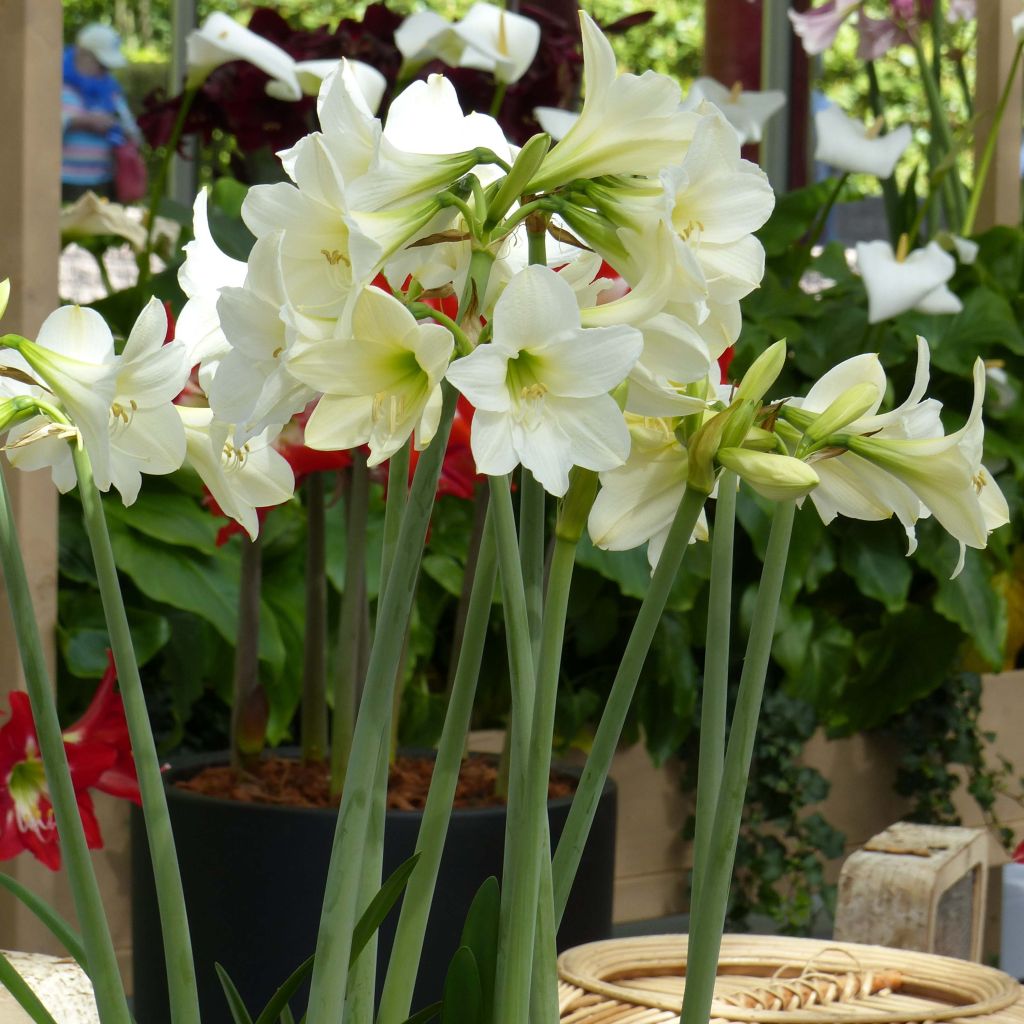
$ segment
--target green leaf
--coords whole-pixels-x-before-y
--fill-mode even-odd
[[[417,1012],[407,1019],[403,1024],[427,1024],[439,1015],[442,1009],[442,1002],[438,1001]]]
[[[456,597],[461,595],[464,571],[462,566],[452,556],[437,554],[426,554],[422,560],[422,566],[425,574],[436,582],[448,593]]]
[[[314,963],[314,954],[302,963],[276,991],[256,1020],[256,1024],[275,1024],[279,1017],[283,1018],[286,1013],[290,1016],[288,1002],[307,977],[311,974]]]
[[[449,966],[444,985],[441,1012],[441,1024],[486,1024],[482,1014],[482,995],[480,975],[473,952],[467,946],[461,946],[455,953]]]
[[[877,524],[849,524],[839,543],[841,569],[851,577],[862,594],[882,603],[887,610],[893,612],[900,611],[906,604],[913,574],[911,565],[903,549],[901,536],[897,531],[873,528]]]
[[[249,190],[248,185],[231,177],[219,177],[214,183],[210,194],[211,203],[229,216],[240,218],[242,213],[242,206]]]
[[[479,888],[468,911],[459,945],[472,950],[478,971],[481,995],[481,1020],[490,1021],[493,1016],[495,977],[497,968],[500,907],[500,888],[496,877],[490,876]]]
[[[819,714],[825,716],[834,704],[848,675],[854,640],[854,634],[828,614],[817,615],[809,607],[797,606],[785,610],[780,609],[779,621],[772,652],[774,658],[786,671],[785,688],[786,694],[812,704]]]
[[[115,519],[153,539],[173,545],[193,548],[207,554],[213,554],[217,551],[216,540],[222,521],[203,508],[191,497],[176,489],[165,487],[144,489],[133,505],[126,507],[117,499],[104,501],[104,509],[109,521]]]
[[[110,642],[99,599],[89,601],[78,591],[64,591],[59,594],[60,625],[57,632],[62,655],[70,672],[80,678],[102,678],[108,667],[107,652]],[[171,635],[170,624],[165,616],[153,612],[130,607],[127,611],[135,651],[139,666],[144,666],[169,642]]]
[[[835,188],[836,179],[830,178],[804,188],[794,190],[777,196],[772,216],[757,234],[765,248],[767,256],[783,255],[804,236]]]
[[[420,857],[418,851],[398,867],[388,878],[366,908],[353,930],[349,967],[354,965],[360,954],[401,895]]]
[[[220,963],[215,963],[215,969],[222,986],[233,1020],[235,1024],[253,1024],[252,1019],[237,989],[227,973]]]
[[[8,890],[34,914],[84,970],[88,970],[85,950],[80,938],[69,923],[46,902],[11,876],[0,872],[0,886]]]
[[[623,595],[640,599],[644,597],[649,587],[650,579],[650,569],[644,548],[638,548],[627,551],[608,551],[596,548],[590,541],[588,536],[584,534],[577,550],[577,565],[591,569],[617,584]]]
[[[0,951],[0,985],[8,991],[32,1020],[36,1024],[56,1024],[55,1020],[33,991],[3,953]]]

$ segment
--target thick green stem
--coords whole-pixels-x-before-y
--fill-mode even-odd
[[[266,724],[266,700],[261,688],[259,677],[259,646],[262,564],[262,545],[259,537],[253,542],[245,535],[242,540],[238,612],[230,726],[230,750],[232,765],[236,771],[241,771],[247,762],[259,754],[264,745]]]
[[[1002,122],[1011,91],[1017,79],[1017,75],[1024,47],[1024,40],[1017,46],[1009,75],[1001,93],[993,119],[977,169],[967,209],[962,222],[961,233],[966,236],[973,233],[975,222],[995,151]]]
[[[379,593],[384,593],[397,548],[403,516],[408,498],[410,457],[410,443],[406,442],[391,458],[388,465],[388,488],[385,508],[384,533],[380,576]]]
[[[472,594],[476,584],[477,568],[486,530],[490,529],[488,522],[487,511],[489,503],[489,491],[485,488],[479,487],[473,501],[473,518],[467,549],[466,560],[459,600],[454,618],[452,642],[449,657],[449,672],[445,690],[446,698],[450,700],[461,658],[460,653],[466,636],[467,622]]]
[[[144,817],[155,882],[165,955],[172,1024],[199,1024],[200,1016],[186,909],[158,755],[150,724],[144,695],[100,495],[94,483],[91,466],[84,448],[72,448],[86,529],[95,565],[98,584],[117,671],[140,789]]]
[[[577,543],[574,539],[556,537],[545,604],[526,776],[524,827],[512,834],[506,851],[513,857],[514,868],[506,880],[510,918],[506,935],[509,943],[506,972],[499,974],[499,985],[496,989],[496,1024],[534,1019],[529,1011],[541,882],[542,863],[551,859],[547,817],[547,803],[556,703],[566,617]],[[557,999],[554,1006],[544,1006],[542,1020],[557,1019]],[[548,978],[539,980],[540,991],[549,994],[558,988]],[[544,946],[550,946],[554,929],[553,917],[548,917],[552,932],[545,937]],[[553,959],[545,968],[553,974],[555,967]]]
[[[699,896],[698,915],[691,923],[684,999],[681,1016],[681,1024],[706,1024],[709,1018],[725,916],[746,789],[795,512],[795,503],[790,501],[778,504],[774,514],[733,716],[721,785],[717,803],[702,891]]]
[[[380,727],[388,723],[401,646],[395,641],[407,628],[424,543],[444,453],[455,410],[456,392],[446,384],[439,428],[433,440],[420,457],[386,587],[380,598],[376,632],[353,738],[352,752],[337,822],[327,880],[308,1007],[308,1024],[336,1024],[341,1019],[346,997],[352,931],[356,923],[364,845],[370,821],[372,792],[381,744],[388,742]]]
[[[0,562],[44,768],[48,793],[53,809],[87,961],[86,965],[94,988],[101,1024],[130,1024],[131,1019],[120,977],[117,960],[76,801],[54,698],[37,625],[28,581],[19,546],[9,494],[4,476],[0,471]]]
[[[198,92],[197,88],[185,88],[181,95],[178,112],[169,137],[163,151],[157,172],[152,181],[147,201],[147,221],[145,245],[137,258],[139,269],[139,286],[144,288],[151,275],[151,261],[159,203],[165,194],[170,165],[179,145],[189,111]]]
[[[699,900],[707,870],[714,816],[720,789],[725,757],[731,623],[732,576],[736,497],[736,474],[726,469],[719,478],[712,539],[712,557],[699,744],[693,879],[691,890],[691,912]]]
[[[475,566],[463,637],[429,791],[423,813],[416,848],[420,856],[404,895],[378,1016],[378,1024],[399,1024],[409,1017],[417,972],[460,769],[485,645],[497,572],[496,546],[492,525],[487,514],[478,558]]]
[[[524,467],[520,475],[520,504],[519,537],[520,560],[527,605],[529,635],[535,663],[539,659],[544,600],[544,578],[546,494],[542,485],[536,480],[531,472]]]
[[[349,760],[362,659],[362,632],[363,614],[366,603],[365,539],[368,514],[368,478],[365,452],[357,448],[353,453],[345,506],[346,524],[346,573],[341,605],[338,646],[338,661],[334,683],[334,702],[332,722],[330,792],[335,799],[341,795]]]
[[[634,625],[611,689],[559,843],[553,861],[553,885],[556,925],[561,919],[569,894],[633,697],[639,676],[706,497],[703,493],[689,487],[683,497]]]
[[[302,759],[306,762],[323,762],[328,752],[326,684],[327,602],[325,496],[324,474],[316,471],[308,477],[305,484],[307,519],[307,547],[305,593],[305,619],[301,725]]]

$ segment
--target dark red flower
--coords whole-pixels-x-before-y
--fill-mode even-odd
[[[0,860],[10,859],[26,849],[53,871],[61,866],[59,842],[28,695],[17,690],[9,695],[10,716],[0,729]],[[115,690],[116,671],[111,657],[109,667],[84,715],[62,734],[74,791],[89,848],[102,848],[102,837],[88,790],[92,789],[141,803],[121,697]]]

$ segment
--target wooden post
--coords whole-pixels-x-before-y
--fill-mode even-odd
[[[984,0],[978,7],[976,110],[979,119],[975,131],[975,151],[976,165],[990,132],[994,113],[1012,66],[1016,45],[1010,26],[1012,17],[1021,11],[1020,0]],[[1020,158],[1022,111],[1021,74],[1018,68],[1016,83],[1011,89],[999,133],[996,151],[983,192],[975,225],[976,232],[998,224],[1017,225],[1020,221]]]
[[[34,337],[44,317],[56,307],[59,248],[61,35],[63,10],[56,0],[0,0],[0,31],[4,58],[0,63],[0,138],[4,139],[5,157],[0,163],[0,276],[11,278],[11,297],[0,330]],[[5,466],[40,628],[48,649],[51,672],[55,666],[54,635],[56,616],[57,546],[57,497],[47,470],[25,475]],[[0,898],[0,947],[54,949],[29,913],[5,893]],[[0,705],[7,708],[6,693],[21,684],[20,663],[6,597],[0,597]],[[55,877],[27,855],[1,866],[49,900],[56,895]]]

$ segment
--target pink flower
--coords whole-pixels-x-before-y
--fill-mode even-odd
[[[908,31],[892,20],[871,18],[862,11],[858,19],[859,42],[857,56],[864,61],[877,59],[896,46],[911,42],[911,37]]]
[[[805,52],[811,56],[820,54],[831,46],[841,25],[852,12],[863,3],[863,0],[827,0],[827,2],[804,13],[799,13],[792,10],[788,12],[794,31],[801,40]]]

